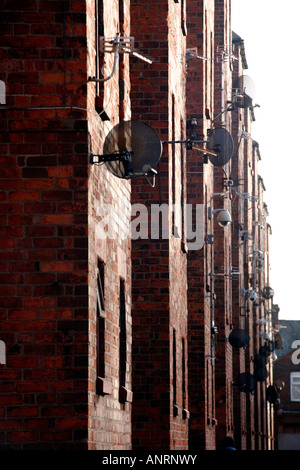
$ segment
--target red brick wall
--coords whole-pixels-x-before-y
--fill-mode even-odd
[[[89,448],[98,450],[113,449],[131,449],[131,394],[132,390],[131,373],[131,270],[129,225],[130,221],[130,182],[119,178],[110,173],[105,165],[94,165],[90,167],[88,196],[89,206],[89,315],[90,329],[88,402],[89,408]],[[98,99],[103,96],[103,110],[98,109],[100,117],[94,112],[89,114],[88,128],[90,135],[90,144],[92,153],[101,155],[103,151],[103,144],[108,133],[121,120],[130,120],[129,83],[129,54],[120,54],[118,65],[112,79],[100,84],[90,83],[88,87],[88,109],[94,109]],[[96,331],[97,319],[96,311],[97,295],[97,265],[99,261],[104,263],[105,318],[105,377],[102,377],[111,389],[109,394],[96,393],[95,385],[97,381],[97,335]],[[102,21],[105,38],[116,38],[117,33],[125,37],[130,36],[129,1],[119,2],[104,2]],[[125,383],[121,384],[120,377],[120,280],[124,281],[125,297],[126,361]],[[96,56],[95,31],[95,1],[88,2],[87,21],[89,36],[88,74],[93,78],[96,74],[95,62]],[[113,70],[114,53],[105,53],[104,58],[104,76],[108,76]],[[112,217],[112,224],[106,227],[105,217],[110,213]],[[120,392],[125,390],[128,395],[125,402],[120,397]],[[121,80],[124,84],[122,96],[120,85]]]
[[[233,329],[246,329],[246,324],[244,306],[244,300],[242,296],[242,290],[244,287],[244,262],[246,255],[246,242],[244,242],[244,236],[245,225],[244,220],[245,200],[242,195],[246,190],[244,184],[244,151],[245,139],[240,137],[241,131],[244,130],[244,110],[236,107],[232,113],[232,133],[235,149],[231,175],[233,182],[233,190],[235,196],[232,203],[232,216],[235,222],[232,232],[232,245],[237,248],[232,250],[232,262],[234,269],[240,273],[232,278],[233,306]],[[246,449],[246,403],[247,397],[245,393],[241,393],[238,389],[233,388],[234,420],[234,437],[238,449]],[[246,370],[245,361],[246,350],[243,348],[233,352],[233,380],[235,381],[239,374]],[[234,53],[240,60],[232,62],[234,66],[233,73],[233,79],[235,79],[243,73],[240,46],[234,45]]]
[[[215,416],[214,389],[215,384],[211,357],[210,310],[209,291],[211,267],[211,245],[204,243],[202,248],[196,250],[191,249],[188,254],[189,345],[189,401],[191,410],[189,440],[189,449],[215,449]],[[188,28],[187,49],[197,48],[195,55],[188,59],[187,76],[187,110],[188,138],[196,140],[207,139],[208,131],[211,127],[211,121],[214,111],[213,77],[214,51],[213,32],[214,28],[214,6],[212,2],[188,1],[187,6],[187,16]],[[211,163],[204,163],[204,154],[194,150],[188,152],[187,165],[187,202],[192,205],[194,210],[197,204],[203,204],[203,212],[205,235],[210,235],[210,222],[207,217],[208,209],[213,191],[213,168]],[[197,126],[193,127],[191,123],[192,118],[196,118]],[[206,147],[199,142],[198,147]]]
[[[127,339],[126,389],[131,392],[130,268],[129,237],[100,243],[97,226],[101,221],[100,210],[103,203],[111,203],[114,208],[126,208],[119,219],[115,220],[118,231],[129,225],[129,183],[117,180],[103,167],[89,166],[90,151],[101,154],[103,141],[108,131],[119,120],[119,75],[105,89],[105,104],[110,100],[109,121],[103,121],[95,112],[95,84],[86,80],[95,74],[94,2],[88,2],[88,12],[85,1],[48,2],[24,1],[21,12],[18,2],[11,2],[1,13],[4,29],[1,52],[1,78],[6,84],[8,109],[1,113],[2,136],[1,140],[0,209],[1,219],[0,240],[1,311],[0,339],[6,343],[7,364],[1,367],[0,403],[1,409],[0,444],[14,449],[63,448],[95,448],[130,449],[130,402],[121,403],[119,399],[119,295],[120,277],[125,281]],[[95,360],[96,270],[98,256],[106,263],[106,303],[107,307],[106,338],[107,380],[113,385],[109,397],[96,394]],[[105,5],[106,33],[113,37],[119,29],[119,10],[117,1],[112,20],[111,3]],[[128,57],[121,60],[120,77],[126,82],[122,108],[123,116],[129,117]],[[128,2],[125,2],[124,27],[128,33]],[[112,56],[107,59],[106,73],[111,64]],[[29,109],[35,106],[47,109]]]
[[[229,271],[232,264],[231,226],[222,228],[215,222],[214,231],[214,253],[215,293],[216,297],[214,314],[218,333],[216,337],[215,365],[216,395],[216,416],[218,423],[216,431],[216,446],[219,447],[223,438],[227,435],[233,435],[233,405],[232,372],[232,349],[227,339],[232,327],[232,281]],[[214,69],[215,91],[215,127],[221,126],[232,135],[232,121],[231,114],[227,111],[228,103],[231,97],[232,77],[231,67],[232,59],[230,54],[231,42],[231,13],[229,1],[215,1],[215,65]],[[230,175],[232,164],[231,160],[222,168],[214,167],[214,192],[223,196],[214,196],[214,209],[226,207],[231,214],[231,194],[224,182],[225,175]]]
[[[163,145],[163,154],[158,167],[159,175],[153,190],[143,178],[132,182],[132,202],[145,204],[149,212],[152,204],[168,204],[169,235],[167,239],[143,239],[134,241],[132,249],[133,271],[132,290],[133,298],[133,380],[134,392],[133,415],[133,448],[162,449],[187,449],[188,420],[184,416],[183,408],[188,406],[187,394],[183,400],[182,383],[183,368],[182,339],[187,340],[186,319],[187,312],[186,291],[186,256],[181,247],[181,240],[174,237],[173,232],[172,216],[170,208],[173,203],[180,204],[182,180],[182,167],[184,163],[185,153],[181,146]],[[133,59],[131,66],[132,90],[131,94],[132,118],[141,120],[151,125],[158,133],[162,141],[175,139],[179,140],[185,137],[184,78],[185,54],[185,37],[181,28],[183,18],[181,4],[171,1],[149,3],[144,1],[131,1],[131,33],[134,37],[138,51],[154,60],[152,65]],[[180,224],[180,213],[175,213],[174,224]],[[187,354],[185,360],[185,373],[187,376]],[[176,348],[172,342],[175,337]]]
[[[87,306],[88,299],[87,214],[87,149],[86,114],[83,110],[55,109],[25,109],[34,106],[85,106],[86,84],[86,43],[85,12],[78,8],[78,2],[65,2],[66,8],[64,16],[63,2],[45,2],[27,1],[21,6],[12,1],[0,14],[8,36],[2,35],[2,49],[1,78],[6,84],[8,110],[2,112],[1,175],[1,278],[3,287],[1,301],[1,339],[5,341],[7,349],[7,365],[1,368],[1,444],[16,449],[73,447],[75,441],[77,448],[86,447],[87,431],[87,375],[88,329]],[[64,41],[66,45],[67,69],[64,63]],[[64,40],[64,17],[66,36]]]

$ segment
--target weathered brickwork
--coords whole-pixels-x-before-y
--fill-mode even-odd
[[[130,448],[130,402],[119,402],[119,278],[125,280],[127,347],[126,389],[131,390],[130,347],[131,339],[130,300],[130,278],[131,274],[128,239],[101,241],[101,232],[97,228],[101,221],[100,204],[111,204],[114,208],[124,206],[128,213],[119,220],[128,227],[130,185],[117,180],[103,167],[89,166],[89,152],[101,154],[105,133],[119,120],[119,76],[111,81],[110,121],[105,122],[95,113],[95,83],[87,83],[88,74],[95,77],[95,2],[75,1],[38,2],[30,1],[23,3],[22,12],[14,1],[1,13],[6,32],[2,37],[1,79],[7,84],[7,110],[2,113],[3,130],[1,144],[1,277],[2,285],[1,312],[1,336],[7,345],[7,368],[2,370],[1,405],[3,421],[1,428],[1,443],[15,449],[44,448],[87,448],[89,441],[89,448]],[[105,292],[107,309],[106,338],[107,380],[113,385],[109,397],[97,394],[95,368],[96,269],[98,257],[105,263]],[[110,11],[98,20],[106,22],[106,33],[113,37],[119,29],[119,2],[115,4],[113,21]],[[124,27],[128,32],[128,3],[124,2],[125,18]],[[128,90],[123,100],[124,115],[128,115]],[[124,80],[128,80],[128,58],[123,63]]]
[[[130,183],[113,175],[105,165],[94,165],[90,168],[88,201],[89,251],[89,380],[88,395],[89,417],[89,449],[131,449],[131,403],[132,399],[131,368],[131,272],[129,224],[130,220]],[[89,82],[87,108],[93,110],[96,106],[99,116],[93,111],[88,115],[88,126],[90,141],[90,151],[96,155],[103,154],[103,143],[110,130],[121,120],[130,120],[129,83],[129,54],[120,54],[119,62],[115,72],[111,79],[105,82],[95,83]],[[89,77],[103,77],[100,70],[96,68],[97,54],[101,55],[95,41],[97,28],[105,38],[116,38],[118,32],[123,37],[129,37],[129,2],[92,2],[87,2],[87,24],[89,33],[88,70]],[[105,317],[104,352],[105,372],[103,388],[109,387],[109,393],[98,391],[99,379],[97,367],[97,271],[99,262],[104,264],[104,285]],[[126,343],[124,381],[120,377],[120,346],[121,342],[120,309],[121,281],[124,281],[125,309],[125,339]],[[104,78],[113,72],[114,53],[106,52],[103,57]],[[124,83],[124,94],[120,94],[120,81]],[[102,109],[97,108],[97,102],[102,99]],[[98,12],[98,24],[94,23]],[[125,400],[121,399],[125,392]]]
[[[0,79],[6,86],[6,103],[1,105],[0,172],[0,446],[5,449],[164,450],[219,450],[226,435],[234,437],[238,450],[262,450],[274,448],[273,406],[267,400],[266,387],[273,383],[272,356],[268,356],[267,380],[258,382],[254,395],[240,391],[235,382],[240,373],[255,373],[255,358],[271,329],[272,297],[266,299],[262,294],[269,281],[270,264],[268,210],[264,200],[265,185],[259,172],[260,146],[251,137],[254,108],[237,106],[232,90],[235,79],[246,73],[247,66],[243,40],[231,28],[231,0],[52,0],[2,2],[1,17]],[[127,180],[113,175],[99,159],[109,132],[121,121],[143,121],[156,131],[162,143],[162,156],[155,169],[158,175]],[[234,142],[234,155],[223,167],[213,165],[205,150],[211,130],[218,127],[228,130]],[[130,240],[131,204],[142,204],[147,210],[147,230],[141,227],[140,238]],[[250,335],[248,346],[234,349],[228,339],[232,329],[245,329]],[[115,62],[115,38],[134,38],[134,52],[121,50]],[[233,223],[221,228],[211,210],[229,209]],[[154,208],[162,210],[159,238],[151,232]],[[111,38],[110,51],[103,51],[99,37]],[[198,248],[191,236],[203,221]],[[257,292],[256,301],[246,301],[245,290]],[[184,210],[186,203],[192,207],[192,220]],[[201,221],[196,218],[196,207],[200,207]],[[5,343],[5,364],[1,348]]]
[[[215,449],[215,431],[216,427],[214,395],[215,384],[213,362],[211,358],[211,344],[210,275],[212,271],[211,246],[203,242],[202,248],[188,252],[188,258],[189,342],[189,398],[191,414],[190,421],[189,447],[197,449]],[[214,7],[213,2],[201,1],[190,1],[187,5],[187,21],[189,34],[187,40],[188,55],[187,72],[187,129],[188,137],[192,140],[200,140],[207,139],[214,113],[214,83],[213,79],[214,61]],[[196,150],[188,152],[187,169],[187,201],[195,207],[198,203],[203,205],[203,224],[205,236],[210,235],[210,221],[207,216],[213,192],[213,165],[206,162],[204,154]],[[199,406],[199,396],[201,401],[201,406]]]
[[[183,384],[187,382],[187,344],[186,255],[182,248],[183,240],[175,235],[182,225],[180,213],[176,210],[173,218],[171,209],[173,204],[181,205],[184,196],[185,170],[185,149],[179,144],[164,144],[162,157],[159,163],[159,173],[157,185],[152,189],[145,180],[132,181],[132,202],[145,204],[150,211],[152,204],[167,205],[168,232],[163,241],[150,238],[133,241],[132,253],[133,259],[133,277],[132,281],[133,303],[132,313],[133,321],[133,388],[134,392],[133,415],[133,448],[150,447],[154,449],[187,449],[188,415],[187,389],[183,391]],[[184,140],[185,136],[185,12],[180,3],[168,0],[161,2],[131,1],[131,31],[140,52],[153,60],[152,65],[133,59],[131,69],[131,98],[133,119],[140,119],[153,127],[158,133],[162,141]]]

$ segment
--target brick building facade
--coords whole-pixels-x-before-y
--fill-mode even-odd
[[[231,0],[154,0],[83,0],[51,1],[24,0],[21,11],[16,2],[4,2],[1,13],[2,31],[0,78],[6,86],[6,103],[1,105],[0,254],[0,339],[6,347],[6,360],[0,366],[0,445],[10,449],[217,450],[225,436],[234,436],[239,449],[273,449],[273,406],[266,400],[266,385],[272,384],[272,357],[268,356],[267,379],[256,383],[253,397],[236,386],[239,373],[254,373],[254,358],[263,344],[264,333],[273,333],[263,321],[272,311],[272,298],[261,295],[268,284],[270,226],[266,223],[267,209],[263,199],[264,185],[258,171],[259,145],[251,139],[251,122],[255,118],[252,103],[240,107],[233,92],[235,79],[242,76],[247,66],[243,40],[231,31]],[[132,120],[150,126],[160,139],[162,151],[155,179],[116,177],[112,168],[101,160],[107,141],[120,123]],[[209,139],[214,129],[226,130],[235,147],[230,159],[221,165],[208,152]],[[234,329],[246,330],[251,339],[245,348],[234,349],[227,338]],[[138,236],[131,238],[132,206],[146,211],[146,218],[139,220]],[[232,224],[220,228],[216,217],[225,208],[231,213]],[[161,213],[159,236],[151,232],[155,210]],[[255,303],[246,298],[251,289],[258,294]]]
[[[130,239],[118,236],[104,237],[103,207],[122,210],[121,216],[115,219],[117,235],[130,223],[130,184],[114,177],[103,167],[90,164],[90,154],[101,154],[104,138],[110,128],[122,118],[130,119],[128,57],[124,57],[110,83],[100,86],[87,78],[99,75],[99,62],[107,75],[113,65],[113,54],[101,55],[95,40],[100,31],[109,36],[115,36],[115,30],[129,36],[129,2],[115,2],[113,12],[103,2],[31,2],[24,2],[22,12],[14,2],[4,7],[1,15],[3,23],[1,77],[6,84],[7,106],[3,113],[1,189],[1,278],[2,282],[1,315],[1,336],[7,346],[7,365],[1,372],[1,443],[14,449],[43,448],[131,448],[130,430],[131,406],[126,390],[131,391],[131,323],[130,310],[131,282]],[[125,370],[123,382],[119,379],[121,363],[119,359],[120,313],[121,290],[125,313],[124,326],[127,356],[121,362]],[[121,100],[119,90],[121,80],[127,83]],[[99,307],[99,292],[102,286],[104,305]],[[125,399],[119,397],[125,391]]]

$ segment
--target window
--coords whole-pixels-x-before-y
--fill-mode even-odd
[[[173,346],[172,350],[173,360],[173,415],[176,416],[178,415],[177,396],[177,358],[176,337],[176,332],[174,328],[173,330]]]
[[[127,357],[126,346],[126,315],[125,292],[125,282],[122,280],[120,280],[120,305],[119,332],[120,330],[119,337],[120,344],[119,349],[119,373],[120,377],[119,378],[121,387],[125,387],[126,379],[126,361]]]
[[[300,401],[300,372],[292,372],[290,375],[290,391],[291,401]]]
[[[186,407],[186,363],[185,343],[185,340],[186,339],[182,338],[182,406],[184,410]]]
[[[103,78],[103,76],[107,75],[107,58],[104,52],[101,52],[100,47],[100,38],[105,37],[104,18],[104,7],[103,0],[96,0],[95,5],[95,50],[96,56],[95,71],[95,76],[98,78]],[[106,112],[107,105],[103,103],[109,103],[110,99],[111,89],[111,83],[107,82],[95,82],[96,90],[95,107],[103,121],[110,119]]]
[[[119,306],[120,310],[119,311],[119,400],[124,406],[125,402],[132,402],[133,398],[133,392],[126,387],[126,378],[127,356],[127,340],[126,317],[126,285],[124,280],[120,278],[120,283]]]
[[[97,316],[97,324],[96,328],[97,338],[97,348],[96,371],[97,375],[96,384],[96,394],[102,395],[111,394],[112,390],[112,383],[105,378],[106,371],[105,370],[105,339],[106,327],[105,298],[105,294],[104,289],[105,283],[104,275],[105,277],[105,266],[103,262],[99,260],[98,262],[97,275],[97,304],[96,308]]]
[[[104,378],[105,376],[105,312],[104,289],[104,263],[100,261],[98,262],[97,277],[97,376]]]
[[[181,247],[183,252],[187,253],[187,247],[186,232],[185,221],[186,213],[185,215],[186,195],[186,168],[185,161],[186,155],[185,150],[183,145],[181,145],[181,231],[182,229],[181,238],[182,236],[181,243]],[[184,136],[185,132],[183,120],[181,118],[181,140],[184,140]]]
[[[173,207],[172,214],[172,231],[173,235],[177,235],[177,227],[176,229],[175,224],[176,192],[176,152],[175,141],[176,137],[175,128],[175,98],[173,94],[172,95],[172,209]]]

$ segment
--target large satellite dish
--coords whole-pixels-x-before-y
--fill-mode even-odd
[[[233,154],[234,149],[234,145],[233,140],[230,134],[226,129],[219,127],[212,129],[208,137],[207,149],[211,151],[215,152],[215,155],[209,154],[209,159],[212,164],[219,167],[223,166],[228,163],[231,158]]]
[[[247,393],[249,393],[254,394],[257,383],[257,380],[255,376],[249,373],[244,372],[238,375],[234,385],[238,387],[240,391]]]
[[[156,172],[153,167],[157,164],[161,157],[162,151],[162,144],[156,131],[149,125],[141,121],[122,121],[113,128],[106,137],[103,148],[103,155],[98,157],[100,158],[99,162],[104,162],[111,173],[117,177],[126,179],[143,176],[150,173],[155,174]]]
[[[252,106],[252,102],[255,96],[256,91],[255,89],[255,85],[253,81],[250,76],[244,75],[239,76],[241,77],[236,78],[233,82],[233,90],[234,102],[238,107],[243,108],[247,108]]]
[[[230,332],[228,339],[230,344],[233,348],[243,348],[247,346],[250,340],[249,334],[244,330],[239,329],[235,329]]]

